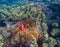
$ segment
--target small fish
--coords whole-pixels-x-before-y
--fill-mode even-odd
[[[19,25],[19,30],[24,31],[24,27],[23,23],[20,27]]]

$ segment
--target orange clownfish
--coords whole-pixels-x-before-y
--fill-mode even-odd
[[[28,27],[30,25],[25,22],[22,22],[21,26],[19,26],[19,30],[24,31],[24,29]]]
[[[23,23],[20,27],[19,25],[19,30],[24,31],[24,27]]]

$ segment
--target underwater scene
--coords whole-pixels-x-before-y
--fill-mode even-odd
[[[0,0],[0,47],[60,47],[60,0]]]

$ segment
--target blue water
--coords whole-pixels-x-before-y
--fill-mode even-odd
[[[13,5],[20,1],[22,3],[28,1],[26,0],[0,0],[0,6],[5,4],[8,5]],[[29,2],[33,1],[34,2],[41,2],[38,0],[28,0]],[[42,2],[46,2],[46,0],[42,0]]]
[[[26,1],[24,0],[0,0],[0,6],[5,4],[8,5],[13,5],[20,1],[22,3]]]

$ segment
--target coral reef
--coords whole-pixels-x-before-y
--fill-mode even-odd
[[[2,35],[0,35],[0,42],[2,42],[0,45],[0,47],[60,47],[60,37],[59,32],[60,34],[60,29],[58,28],[54,28],[59,26],[59,24],[57,23],[50,23],[52,24],[48,23],[44,23],[45,18],[47,17],[43,11],[42,11],[40,7],[38,7],[35,3],[31,4],[28,4],[30,3],[23,5],[25,6],[20,6],[18,2],[15,6],[12,6],[2,5],[0,9],[0,21],[3,20],[4,20],[5,24],[6,22],[6,27],[2,27],[0,28],[1,30]],[[24,27],[26,28],[24,28],[21,26],[22,22],[26,22],[27,24],[24,23]],[[12,20],[13,24],[12,23],[8,23]],[[4,42],[3,40],[4,38]]]

